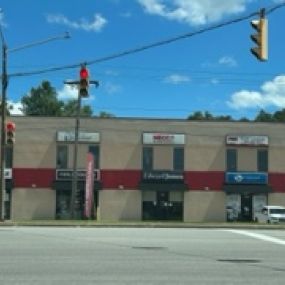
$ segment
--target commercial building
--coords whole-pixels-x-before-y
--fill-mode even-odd
[[[179,220],[187,222],[205,222],[233,220],[251,221],[255,213],[266,204],[285,205],[285,125],[280,123],[228,122],[120,118],[81,118],[78,151],[78,185],[76,197],[76,215],[82,217],[85,201],[85,193],[86,161],[87,153],[92,153],[94,158],[94,214],[96,219],[105,221],[124,220]],[[14,220],[25,219],[64,219],[69,217],[69,206],[71,197],[75,118],[49,117],[10,117],[16,125],[16,141],[13,147],[7,147],[6,164],[6,193],[5,197],[6,217]]]

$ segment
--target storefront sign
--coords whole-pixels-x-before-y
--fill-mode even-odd
[[[254,136],[248,135],[228,135],[226,138],[226,144],[229,145],[239,145],[258,146],[268,146],[269,142],[269,140],[268,136],[258,136],[252,135]]]
[[[227,172],[225,176],[225,182],[229,184],[268,184],[268,174],[263,172]]]
[[[184,181],[184,177],[183,172],[177,171],[146,171],[144,172],[143,173],[143,180],[148,181],[165,181],[163,182],[172,181]]]
[[[99,133],[83,132],[79,132],[78,137],[79,135],[78,140],[79,142],[98,143],[100,142],[100,135]],[[57,132],[57,141],[60,142],[73,142],[75,139],[75,135],[74,131],[66,132],[68,131],[61,131]]]
[[[59,180],[72,180],[73,176],[73,170],[65,169],[57,169],[56,172],[56,179]],[[84,170],[80,169],[82,170],[77,170],[77,179],[80,180],[85,180],[86,178],[86,170]],[[100,179],[100,170],[98,169],[94,169],[94,179],[95,181],[99,181]]]
[[[183,134],[179,134],[159,133],[143,133],[143,144],[154,144],[163,145],[167,144],[178,145],[184,145],[185,143],[185,135]]]

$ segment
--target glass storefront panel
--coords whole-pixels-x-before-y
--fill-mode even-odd
[[[183,192],[179,192],[171,191],[170,192],[164,191],[145,191],[142,193],[143,201],[142,205],[143,209],[143,220],[183,220]]]

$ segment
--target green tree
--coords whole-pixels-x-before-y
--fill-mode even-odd
[[[51,86],[50,82],[44,81],[36,88],[32,88],[29,93],[24,96],[21,101],[23,108],[23,114],[30,116],[75,116],[77,111],[77,100],[73,100],[65,102],[59,100],[56,92],[55,88]],[[80,114],[82,116],[88,116],[88,117],[92,116],[92,110],[89,105],[85,105],[81,107]]]
[[[190,120],[205,120],[205,118],[203,112],[199,111],[195,111],[192,115],[189,115],[187,119]]]
[[[220,115],[222,116],[218,116],[214,117],[214,120],[217,121],[233,121],[233,118],[229,115]]]
[[[273,114],[268,113],[262,109],[260,111],[255,118],[254,121],[259,122],[270,122],[274,121],[274,119],[272,115]]]
[[[273,120],[279,122],[285,122],[285,109],[281,109],[283,110],[277,111],[275,112],[272,117],[273,117]]]
[[[102,111],[99,113],[99,117],[102,118],[111,118],[116,116],[112,114],[104,111]]]
[[[249,122],[250,120],[249,119],[245,117],[242,117],[238,120],[241,122]]]
[[[8,106],[8,104],[6,104],[6,115],[9,116],[10,114],[10,110],[14,109],[13,108],[13,106]],[[2,105],[0,102],[0,114],[2,114]]]
[[[67,102],[63,105],[62,114],[64,116],[75,116],[77,112],[77,101],[79,100],[71,100]],[[88,105],[83,105],[85,106],[81,106],[80,115],[80,116],[91,117],[93,112],[92,111],[91,107]]]
[[[233,120],[231,116],[228,115],[224,116],[213,116],[209,111],[205,111],[204,113],[200,111],[197,111],[195,112],[186,119],[191,120],[200,120],[217,121],[231,121]]]
[[[62,108],[64,104],[62,101],[58,100],[56,90],[51,85],[48,81],[44,81],[36,88],[32,88],[29,94],[26,94],[21,100],[23,107],[23,111],[24,115],[37,116],[62,116]]]

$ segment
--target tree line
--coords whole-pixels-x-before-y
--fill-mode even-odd
[[[22,97],[21,101],[22,107],[21,112],[22,110],[23,115],[30,116],[75,116],[77,112],[77,105],[78,101],[77,99],[65,101],[59,99],[56,90],[49,81],[44,81],[37,87],[33,88],[26,94]],[[93,113],[91,106],[86,104],[80,108],[80,117],[92,117]],[[104,111],[99,113],[99,117],[113,117],[112,113],[104,112]],[[11,107],[5,109],[8,115],[12,112]]]
[[[23,115],[30,116],[75,116],[77,111],[77,99],[67,101],[59,100],[56,90],[49,81],[44,81],[36,88],[31,88],[30,92],[24,95],[21,100]],[[237,121],[246,122],[250,121],[261,122],[285,122],[285,109],[282,109],[271,114],[261,109],[253,120],[243,117],[237,120],[232,118],[230,115],[225,115],[215,116],[208,111],[196,111],[187,117],[187,120],[204,121]],[[94,115],[90,105],[83,105],[80,110],[80,116],[90,117]],[[112,114],[104,111],[101,111],[98,116],[101,117],[116,117]],[[11,108],[5,108],[8,115],[10,114]]]
[[[203,112],[201,111],[197,111],[187,117],[188,120],[192,120],[213,121],[234,121],[247,122],[251,121],[258,122],[285,122],[285,110],[284,108],[281,110],[277,111],[273,113],[272,114],[262,109],[260,110],[253,120],[251,120],[245,117],[243,117],[237,120],[232,118],[230,115],[226,115],[216,116],[212,115],[211,113],[207,111]]]

